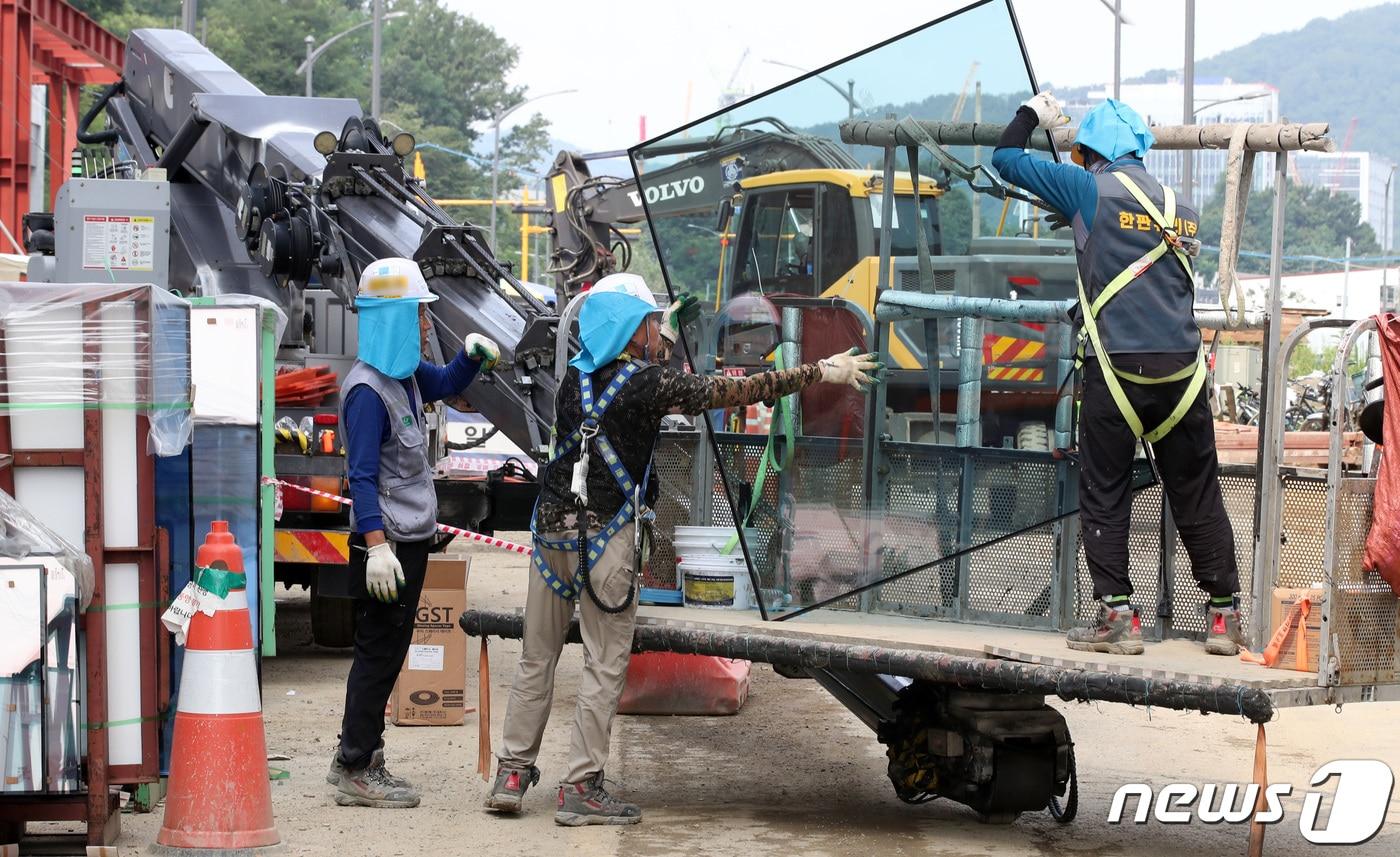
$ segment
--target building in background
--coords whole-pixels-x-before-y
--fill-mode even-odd
[[[1396,166],[1395,162],[1373,152],[1298,152],[1291,165],[1300,181],[1307,184],[1325,187],[1357,199],[1361,209],[1361,221],[1370,225],[1382,247],[1391,247],[1395,224],[1386,222],[1385,211],[1386,199],[1385,186],[1391,172]],[[1392,204],[1400,188],[1392,187]]]
[[[1273,85],[1261,82],[1236,82],[1228,78],[1197,78],[1194,84],[1193,97],[1195,108],[1194,124],[1237,123],[1271,123],[1279,120],[1279,92]],[[1178,77],[1161,83],[1125,83],[1121,85],[1121,100],[1134,108],[1152,125],[1183,124],[1183,84]],[[1193,200],[1198,208],[1212,195],[1224,172],[1228,154],[1225,150],[1194,152]],[[1152,150],[1145,160],[1148,170],[1162,182],[1179,190],[1181,185],[1183,151]],[[1066,113],[1076,120],[1110,96],[1111,89],[1090,89],[1085,97],[1067,102]],[[1260,163],[1254,172],[1253,185],[1257,191],[1271,186],[1272,170]]]

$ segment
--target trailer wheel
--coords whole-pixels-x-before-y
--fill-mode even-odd
[[[1025,422],[1020,425],[1017,433],[1016,448],[1021,450],[1044,451],[1050,451],[1050,437],[1048,428],[1044,422]]]
[[[354,599],[321,595],[313,583],[310,606],[312,638],[314,643],[320,646],[331,648],[347,648],[353,646],[355,631],[355,612],[356,603]]]
[[[1055,821],[1061,824],[1068,824],[1074,820],[1077,815],[1078,807],[1078,787],[1077,770],[1073,746],[1069,746],[1068,765],[1069,781],[1063,805],[1057,796],[1051,795],[1047,809]]]

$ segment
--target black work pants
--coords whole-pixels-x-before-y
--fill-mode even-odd
[[[1079,506],[1085,554],[1097,598],[1133,593],[1129,572],[1129,533],[1131,521],[1132,475],[1137,442],[1107,387],[1098,360],[1086,360],[1079,428],[1080,462]],[[1204,387],[1181,421],[1152,447],[1171,514],[1192,563],[1192,572],[1200,588],[1212,596],[1235,595],[1239,586],[1233,534],[1221,493],[1213,422]],[[1173,411],[1190,382],[1190,378],[1169,384],[1139,385],[1123,381],[1124,391],[1146,430],[1154,429]],[[1122,355],[1112,358],[1118,370],[1155,378],[1168,374],[1178,365],[1157,358],[1167,355]]]
[[[347,569],[357,601],[353,660],[348,677],[339,751],[341,761],[349,770],[360,770],[368,765],[384,731],[384,710],[412,640],[416,610],[423,585],[432,540],[395,543],[395,553],[403,569],[405,583],[399,589],[396,603],[388,604],[370,598],[364,590],[366,556],[362,535],[353,533],[350,540],[350,562]]]

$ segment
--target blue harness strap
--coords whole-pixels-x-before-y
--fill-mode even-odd
[[[630,521],[640,514],[647,519],[655,517],[650,510],[639,510],[634,500],[637,485],[606,435],[601,432],[601,419],[627,381],[646,364],[630,361],[617,372],[595,401],[591,374],[580,373],[581,408],[584,416],[578,428],[558,444],[547,466],[553,466],[576,449],[585,447],[590,439],[624,495],[624,502],[616,514],[600,532],[588,540],[587,553],[589,567],[602,556],[609,541]],[[532,564],[553,592],[566,599],[575,599],[582,588],[587,569],[581,567],[577,579],[571,583],[563,580],[550,569],[543,556],[542,550],[579,552],[579,538],[549,539],[536,532],[536,517],[532,514]],[[586,536],[587,514],[581,510],[578,523],[580,533]],[[649,483],[652,465],[649,460],[641,486],[643,495]]]

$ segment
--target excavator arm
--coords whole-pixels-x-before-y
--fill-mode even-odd
[[[122,80],[105,92],[98,108],[106,112],[108,129],[84,133],[85,141],[111,144],[119,160],[139,168],[164,167],[172,187],[171,284],[194,295],[251,294],[281,305],[290,320],[278,357],[293,360],[307,352],[304,291],[310,284],[331,289],[352,305],[360,270],[377,257],[398,256],[417,260],[438,300],[430,305],[434,358],[451,360],[471,332],[488,336],[500,345],[501,362],[471,388],[470,403],[517,445],[538,454],[545,449],[552,420],[555,385],[552,368],[557,317],[495,258],[478,227],[458,222],[436,205],[403,165],[414,144],[408,134],[389,139],[354,100],[267,96],[181,30],[136,30],[129,40]]]
[[[733,196],[741,179],[781,171],[818,168],[855,169],[860,166],[844,148],[828,139],[801,134],[775,118],[761,118],[721,129],[710,137],[655,143],[646,146],[645,159],[659,162],[653,167],[639,158],[637,167],[648,175],[645,202],[653,217],[662,218],[718,211],[721,202]],[[642,192],[633,178],[593,177],[585,155],[560,151],[547,178],[547,209],[555,239],[551,267],[557,292],[566,300],[607,274],[627,268],[631,246],[617,225],[645,221]]]

